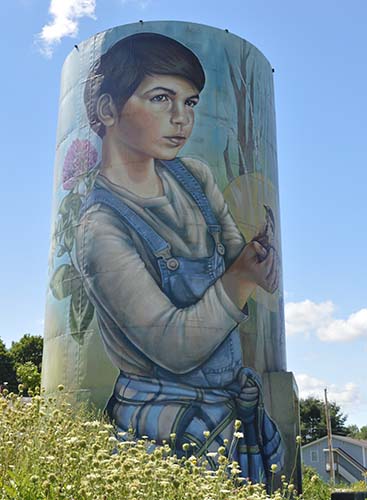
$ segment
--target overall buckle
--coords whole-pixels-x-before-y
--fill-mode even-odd
[[[219,226],[209,226],[209,231],[213,238],[216,246],[216,250],[217,252],[220,256],[224,256],[226,250],[220,239],[220,228],[218,231]]]
[[[172,257],[170,244],[169,246],[168,244],[164,249],[155,252],[155,256],[158,258],[162,258],[166,265],[169,270],[173,271],[177,270],[179,266],[179,262],[176,258]]]

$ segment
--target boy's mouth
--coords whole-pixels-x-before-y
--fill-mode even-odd
[[[186,137],[177,135],[178,136],[165,136],[164,138],[169,141],[172,145],[178,146],[183,145],[186,140]]]

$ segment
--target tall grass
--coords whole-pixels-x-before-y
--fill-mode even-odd
[[[132,440],[122,441],[116,437],[113,427],[102,416],[98,418],[84,408],[74,409],[61,392],[58,398],[46,398],[36,393],[27,403],[18,395],[11,394],[0,397],[0,500],[89,500],[243,500],[258,500],[262,499],[287,500],[304,498],[308,500],[326,500],[327,496],[313,496],[312,488],[319,493],[321,487],[316,480],[309,479],[308,496],[297,496],[293,486],[282,476],[282,489],[269,495],[263,485],[245,484],[239,477],[240,470],[237,463],[229,460],[225,449],[220,449],[216,458],[218,465],[216,472],[209,470],[205,459],[199,460],[190,455],[190,446],[186,445],[187,457],[179,459],[173,453],[168,443],[158,447],[147,439]]]

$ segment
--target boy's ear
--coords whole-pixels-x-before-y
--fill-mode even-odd
[[[109,127],[114,125],[118,117],[117,110],[112,98],[109,94],[102,94],[98,99],[96,107],[97,114],[100,121],[105,127]]]

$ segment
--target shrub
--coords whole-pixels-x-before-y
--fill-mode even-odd
[[[323,481],[317,473],[316,470],[311,467],[304,467],[303,472],[303,496],[304,500],[330,500],[332,491],[331,486]]]

